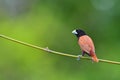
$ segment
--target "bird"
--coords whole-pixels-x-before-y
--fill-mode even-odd
[[[82,56],[84,56],[86,54],[92,58],[92,61],[97,62],[99,62],[99,60],[96,55],[95,50],[94,44],[93,41],[83,30],[79,29],[76,29],[72,31],[73,35],[74,33],[78,39],[78,43],[82,51]]]

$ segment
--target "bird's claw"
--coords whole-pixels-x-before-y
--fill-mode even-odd
[[[77,60],[79,61],[82,55],[78,55]]]

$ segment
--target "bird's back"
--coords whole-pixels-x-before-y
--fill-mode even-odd
[[[83,51],[86,51],[84,52],[90,53],[90,51],[96,52],[95,51],[95,49],[94,44],[92,40],[89,36],[85,35],[83,36],[81,36],[78,41],[78,43]]]

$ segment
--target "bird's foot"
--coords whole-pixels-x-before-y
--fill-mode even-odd
[[[79,61],[82,56],[83,55],[78,55],[77,60]]]

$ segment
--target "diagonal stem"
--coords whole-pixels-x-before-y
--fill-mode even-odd
[[[14,39],[10,37],[8,37],[4,35],[0,34],[0,37],[8,40],[14,42],[24,45],[30,47],[40,50],[41,50],[51,53],[60,55],[69,57],[78,58],[80,57],[81,59],[90,60],[92,59],[88,57],[85,57],[77,55],[68,54],[60,52],[55,51],[48,48],[49,47],[45,48],[44,48],[34,45],[24,42]],[[100,63],[101,62],[112,64],[115,64],[120,65],[120,62],[107,60],[103,59],[99,59]]]

